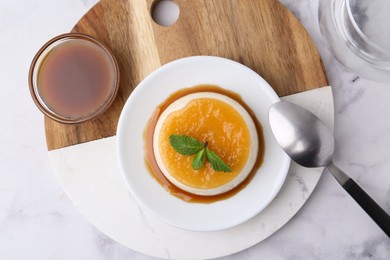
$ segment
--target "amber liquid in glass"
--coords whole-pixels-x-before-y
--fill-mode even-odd
[[[81,39],[71,39],[60,43],[54,47],[44,58],[39,68],[37,80],[37,88],[41,99],[48,109],[61,116],[66,118],[75,119],[90,115],[104,105],[113,93],[115,85],[115,67],[109,55],[99,46],[87,40]]]

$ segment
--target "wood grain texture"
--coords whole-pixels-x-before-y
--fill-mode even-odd
[[[122,108],[130,93],[145,76],[165,63],[184,57],[198,55],[215,55],[235,60],[251,68],[262,76],[275,90],[280,97],[327,85],[327,81],[320,57],[315,46],[304,28],[286,8],[276,0],[174,0],[180,6],[180,16],[177,22],[168,28],[155,23],[150,14],[155,0],[102,0],[89,11],[76,25],[72,31],[85,33],[96,37],[111,49],[118,60],[121,77],[120,88],[116,99],[108,111],[97,119],[75,125],[64,125],[45,117],[45,126],[48,149],[51,150],[115,135],[118,119]]]

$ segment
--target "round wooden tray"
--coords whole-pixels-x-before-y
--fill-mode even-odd
[[[118,242],[140,252],[158,257],[186,259],[212,258],[234,253],[256,244],[275,232],[294,216],[310,195],[319,180],[322,169],[306,169],[293,164],[283,187],[273,202],[263,211],[248,222],[230,229],[216,232],[192,232],[178,229],[162,223],[142,210],[128,192],[118,168],[115,147],[117,122],[123,106],[131,92],[144,77],[163,64],[182,57],[198,55],[215,55],[235,60],[251,68],[268,81],[278,94],[286,99],[304,106],[316,113],[329,124],[333,126],[333,102],[330,88],[319,88],[328,85],[320,57],[315,46],[304,28],[290,12],[276,0],[201,0],[197,1],[175,0],[180,8],[180,16],[177,22],[169,27],[163,27],[155,23],[151,17],[152,0],[102,0],[96,5],[78,22],[73,31],[92,35],[107,45],[118,59],[121,76],[120,88],[116,99],[108,111],[97,119],[75,125],[64,125],[46,118],[45,126],[48,149],[59,180],[68,196],[87,219],[101,231]]]
[[[84,33],[94,36],[111,48],[119,63],[121,78],[119,93],[111,108],[103,115],[95,120],[75,125],[65,125],[46,118],[45,125],[48,149],[51,150],[115,135],[118,119],[122,108],[130,93],[146,75],[163,64],[179,58],[198,55],[208,55],[219,56],[235,60],[251,68],[262,76],[275,90],[280,97],[328,85],[320,57],[311,39],[301,24],[285,7],[276,0],[209,0],[197,1],[175,0],[180,8],[180,17],[174,25],[166,27],[156,24],[151,17],[151,9],[155,0],[102,0],[89,11],[76,25],[72,31]]]

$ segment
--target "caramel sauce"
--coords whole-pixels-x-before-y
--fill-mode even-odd
[[[171,194],[183,200],[188,202],[207,203],[211,203],[229,198],[236,194],[246,186],[254,176],[263,162],[264,154],[264,140],[261,126],[252,110],[246,105],[238,94],[213,85],[200,85],[194,87],[183,89],[174,93],[158,106],[152,116],[147,125],[144,133],[145,147],[145,161],[148,169],[152,176]],[[171,103],[180,98],[189,94],[197,93],[200,92],[212,92],[222,94],[233,99],[243,106],[250,115],[255,124],[258,136],[259,148],[257,159],[253,168],[247,178],[233,189],[225,193],[212,196],[205,196],[197,195],[184,191],[171,183],[164,175],[158,166],[153,151],[153,137],[156,124],[160,115]]]
[[[95,44],[87,40],[79,39],[74,39],[62,42],[56,46],[47,54],[39,68],[38,77],[38,92],[48,109],[63,117],[70,118],[76,118],[85,116],[91,114],[104,104],[107,99],[112,95],[115,79],[114,66],[108,54],[101,48]]]

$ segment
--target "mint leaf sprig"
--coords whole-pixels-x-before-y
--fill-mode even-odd
[[[194,170],[198,170],[202,168],[206,159],[210,163],[212,167],[215,171],[228,172],[232,171],[230,167],[214,152],[208,148],[208,142],[204,143],[204,144],[196,139],[190,136],[184,135],[176,135],[174,134],[169,137],[171,146],[173,147],[175,151],[183,155],[189,156],[195,154],[192,163],[192,167]]]

